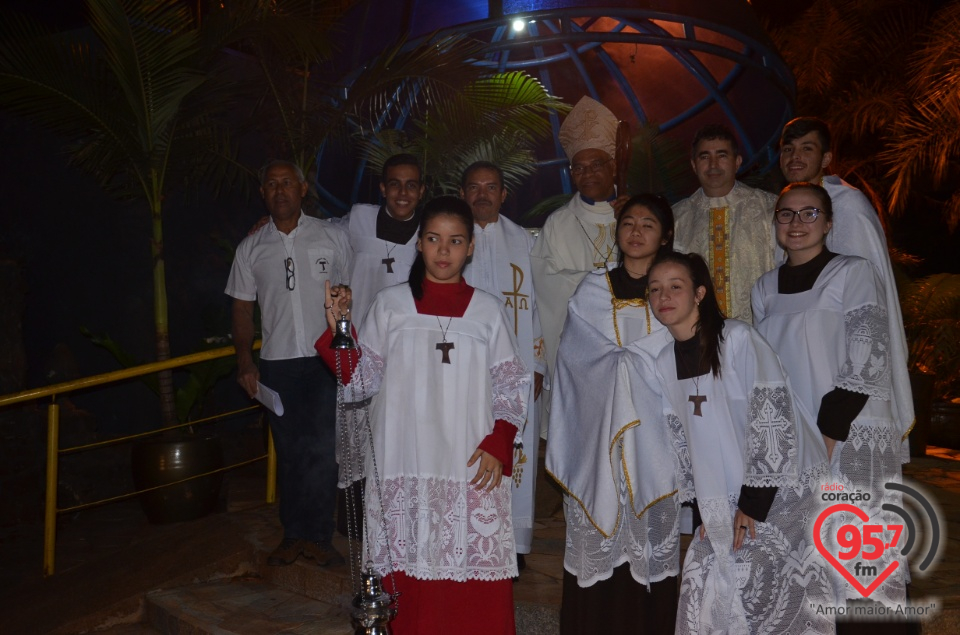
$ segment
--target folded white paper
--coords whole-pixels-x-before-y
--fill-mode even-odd
[[[254,397],[258,401],[262,403],[265,407],[278,416],[284,415],[284,408],[279,394],[275,391],[267,387],[258,381],[257,384],[258,390]]]

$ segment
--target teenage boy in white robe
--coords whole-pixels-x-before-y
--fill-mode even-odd
[[[523,360],[531,375],[531,393],[527,399],[526,423],[518,433],[514,451],[512,511],[519,569],[525,568],[524,554],[531,552],[535,502],[535,494],[540,432],[534,401],[540,397],[546,371],[541,327],[530,264],[530,251],[535,240],[527,230],[499,213],[508,192],[504,186],[502,170],[493,163],[482,161],[471,164],[463,173],[460,195],[470,206],[475,223],[474,231],[475,249],[464,271],[464,278],[472,285],[502,300],[507,318],[514,331]]]
[[[351,273],[353,305],[352,320],[360,324],[374,297],[381,289],[408,281],[410,268],[416,256],[416,236],[419,223],[418,205],[424,192],[421,170],[418,159],[411,154],[398,154],[390,157],[383,165],[380,186],[383,205],[355,204],[347,215],[337,221],[348,233],[355,256],[354,267]]]
[[[781,137],[780,167],[788,182],[808,182],[820,185],[830,194],[834,214],[832,231],[827,235],[826,248],[834,253],[861,257],[871,262],[876,270],[884,287],[885,301],[890,337],[890,357],[893,387],[891,396],[903,441],[901,461],[909,461],[909,447],[907,436],[915,421],[914,408],[907,363],[907,346],[899,300],[885,235],[877,213],[864,194],[837,176],[824,174],[832,159],[830,129],[824,121],[813,117],[800,117],[787,123]],[[783,251],[778,247],[777,262],[783,262]]]

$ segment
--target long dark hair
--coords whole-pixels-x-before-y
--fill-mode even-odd
[[[418,233],[418,237],[422,238],[425,227],[433,218],[446,215],[459,219],[465,225],[468,242],[474,238],[474,223],[472,213],[468,204],[460,198],[452,196],[441,196],[433,199],[423,207]],[[415,299],[420,300],[423,296],[423,282],[426,272],[425,262],[421,252],[418,250],[415,260],[411,267],[408,283]]]
[[[694,295],[698,287],[705,286],[706,292],[699,304],[699,319],[696,325],[696,333],[699,341],[700,359],[698,371],[705,371],[707,366],[716,378],[721,377],[720,346],[724,339],[723,329],[725,317],[718,305],[712,280],[707,264],[698,253],[685,254],[677,252],[671,252],[658,256],[648,271],[648,276],[657,267],[663,264],[672,263],[684,267],[691,277]]]
[[[619,232],[624,214],[630,207],[641,206],[647,208],[660,222],[662,231],[661,240],[665,238],[667,242],[658,249],[657,257],[664,255],[673,251],[674,237],[674,218],[672,210],[668,202],[663,196],[652,193],[641,193],[631,197],[625,204],[617,218],[615,237],[619,237]],[[619,249],[618,266],[622,266],[624,261],[623,249]]]

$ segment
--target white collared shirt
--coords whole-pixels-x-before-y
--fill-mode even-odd
[[[262,359],[277,360],[316,356],[314,344],[327,327],[324,306],[326,281],[336,284],[348,284],[353,255],[346,232],[328,222],[301,214],[297,227],[288,234],[280,232],[272,220],[241,242],[237,249],[225,292],[233,298],[258,302],[260,306],[263,343],[260,355]],[[285,261],[288,257],[294,260],[293,289],[288,289]]]

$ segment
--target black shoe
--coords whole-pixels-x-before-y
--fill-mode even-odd
[[[295,539],[284,539],[271,553],[267,559],[267,564],[271,566],[280,566],[292,564],[300,556],[303,547],[304,541]]]

